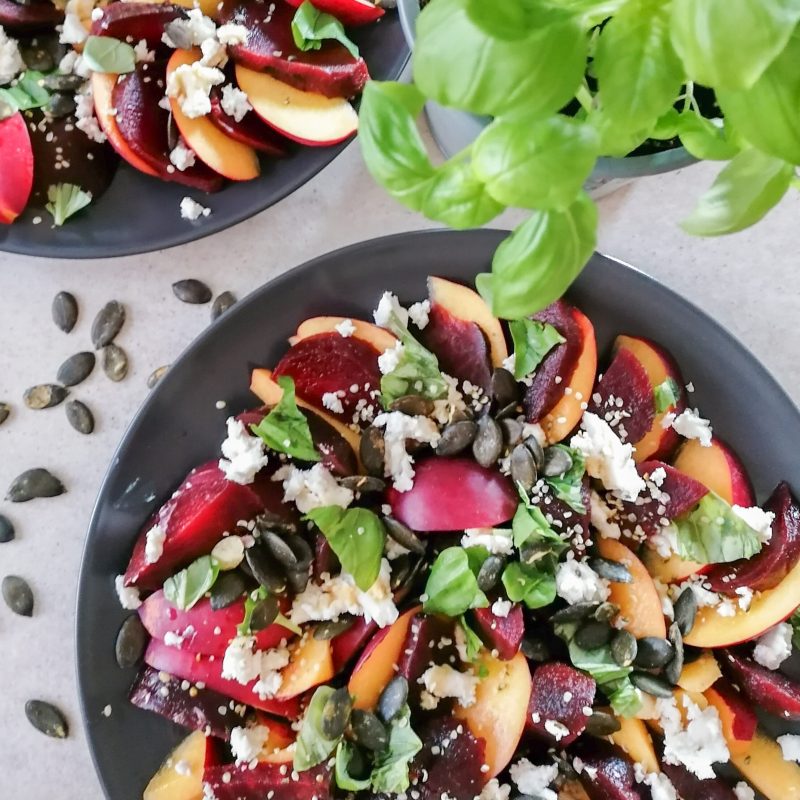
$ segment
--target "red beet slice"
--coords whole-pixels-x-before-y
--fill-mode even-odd
[[[655,417],[654,391],[645,368],[630,350],[620,349],[596,386],[590,402],[588,410],[605,420],[615,431],[622,441],[634,443],[643,438],[652,427]]]
[[[226,532],[233,532],[239,520],[250,520],[265,509],[294,522],[296,514],[282,502],[282,486],[263,473],[250,485],[244,486],[227,480],[216,462],[209,462],[191,472],[175,493],[145,525],[135,545],[125,576],[125,585],[135,585],[145,589],[156,589],[169,575],[198,557],[207,554]],[[146,534],[157,523],[166,534],[161,557],[154,563],[148,564],[145,557]]]
[[[249,31],[246,44],[230,46],[229,50],[234,61],[254,70],[266,72],[298,89],[327,96],[348,98],[360,93],[369,77],[368,68],[363,59],[353,57],[343,45],[332,40],[325,40],[319,50],[302,51],[295,44],[291,27],[295,9],[282,0],[271,3],[247,0],[239,4],[226,7],[221,14],[223,23],[231,22],[244,25]]]
[[[379,352],[370,344],[356,337],[343,337],[335,332],[317,334],[301,340],[291,347],[274,369],[275,379],[286,374],[294,379],[297,395],[318,408],[324,409],[323,394],[342,391],[346,394],[341,398],[345,421],[349,422],[352,416],[357,413],[357,405],[379,407],[379,402],[372,396],[380,391],[381,374],[378,365]]]
[[[113,89],[112,100],[117,113],[115,118],[121,135],[131,150],[163,179],[206,192],[218,191],[222,186],[224,179],[199,160],[192,166],[182,171],[175,168],[168,159],[170,151],[168,137],[169,113],[158,104],[163,99],[166,82],[166,65],[163,61],[149,64],[139,64],[134,72],[122,76]]]
[[[531,499],[534,504],[538,505],[553,529],[562,536],[566,534],[573,549],[577,551],[585,549],[584,536],[590,531],[590,503],[591,489],[589,477],[585,477],[582,482],[581,491],[581,500],[585,509],[583,514],[576,511],[569,505],[557,497],[548,488],[540,497],[534,494]]]
[[[775,514],[770,541],[764,545],[759,553],[751,558],[727,564],[714,565],[705,576],[714,591],[734,595],[737,588],[748,587],[757,592],[776,587],[800,560],[800,509],[786,482],[781,482],[764,505],[764,509]]]
[[[351,627],[331,640],[332,656],[335,670],[338,672],[345,668],[359,654],[378,631],[378,625],[374,622],[367,622],[362,618],[358,618]]]
[[[468,381],[488,394],[491,388],[491,360],[486,338],[482,330],[476,323],[460,319],[438,303],[432,303],[429,315],[429,323],[422,332],[422,338],[424,345],[435,354],[443,371],[461,382]]]
[[[800,683],[789,679],[780,673],[766,668],[735,651],[729,651],[719,656],[718,661],[723,671],[742,691],[754,705],[787,720],[800,720]]]
[[[492,527],[512,518],[518,505],[518,496],[511,481],[497,470],[483,468],[471,459],[431,457],[417,464],[413,487],[409,492],[401,493],[393,489],[388,490],[388,501],[392,508],[392,515],[415,531],[462,531],[468,528]]]
[[[12,34],[42,30],[49,30],[54,26],[63,22],[64,13],[60,10],[49,0],[34,0],[29,4],[21,4],[8,0],[0,0],[0,26],[6,28],[8,32]]]
[[[162,37],[168,24],[176,19],[186,17],[186,12],[181,7],[167,3],[146,3],[116,2],[104,7],[102,16],[91,24],[91,34],[95,36],[106,36],[137,43],[144,39],[150,49],[163,47]]]
[[[661,769],[673,785],[681,798],[696,798],[704,800],[738,800],[732,788],[720,778],[708,779],[700,779],[684,767],[680,765],[667,764],[662,761]]]
[[[491,650],[497,650],[500,658],[504,660],[509,660],[514,657],[519,650],[525,631],[523,612],[520,604],[514,604],[506,617],[500,617],[494,614],[491,608],[474,609],[473,616],[477,631],[486,645]]]
[[[384,14],[384,10],[370,0],[317,0],[314,5],[319,10],[337,17],[343,24],[356,26],[368,24],[377,20]],[[291,6],[298,7],[302,4],[303,0],[286,0]]]
[[[454,642],[454,625],[452,620],[418,613],[413,616],[402,649],[396,672],[408,680],[412,702],[417,705],[422,688],[417,681],[429,667],[435,664],[446,664],[456,657]]]
[[[248,764],[239,765],[225,764],[206,766],[203,779],[212,791],[211,796],[218,800],[262,800],[267,797],[273,800],[326,800],[332,797],[330,768],[322,766],[298,773],[285,765],[258,762],[252,770]]]
[[[339,572],[341,565],[337,557],[330,546],[329,542],[323,535],[318,533],[315,538],[314,557],[313,565],[312,569],[314,578],[318,579],[325,573],[332,575]]]
[[[129,696],[132,703],[139,708],[157,713],[188,729],[205,731],[209,735],[228,740],[232,728],[243,725],[245,710],[240,704],[233,703],[224,695],[207,688],[199,689],[195,687],[194,692],[190,694],[190,688],[182,689],[182,679],[169,676],[163,681],[160,672],[148,666],[144,666],[136,677]]]
[[[214,125],[231,138],[251,147],[256,150],[274,157],[282,157],[288,154],[288,141],[274,130],[268,126],[253,111],[249,112],[238,122],[223,110],[221,103],[219,90],[215,88],[211,95],[211,112],[209,118]]]
[[[578,777],[591,800],[650,800],[650,792],[647,786],[636,782],[633,764],[622,749],[602,739],[591,738],[591,740],[583,739],[575,743],[571,750],[572,755],[579,757],[585,766]]]
[[[566,746],[573,742],[585,729],[588,718],[584,712],[584,708],[591,708],[594,701],[596,686],[594,679],[568,665],[556,661],[538,666],[533,675],[531,697],[529,703],[526,730],[537,738],[546,742],[550,745]],[[560,723],[570,732],[559,739],[546,729],[547,721],[554,721]]]
[[[722,698],[732,714],[732,733],[738,741],[751,741],[756,733],[758,724],[758,720],[754,708],[743,694],[725,678],[719,678],[713,685],[712,689]]]
[[[536,371],[536,375],[531,385],[526,391],[523,403],[528,421],[537,423],[549,412],[562,397],[564,386],[568,385],[577,364],[583,345],[581,330],[575,319],[572,306],[562,300],[558,300],[542,311],[534,315],[533,319],[553,325],[566,340],[552,349],[543,360]],[[556,383],[556,377],[561,377],[560,382]]]

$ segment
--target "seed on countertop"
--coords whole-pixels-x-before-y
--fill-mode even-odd
[[[55,295],[51,308],[53,320],[57,327],[65,333],[70,333],[77,321],[78,317],[78,306],[76,298],[69,292],[62,291]]]
[[[385,723],[391,722],[403,709],[407,702],[409,693],[409,687],[407,679],[401,675],[396,675],[389,682],[380,694],[377,705],[377,712],[380,719]]]
[[[45,468],[34,468],[21,473],[12,483],[5,498],[11,502],[26,502],[33,499],[54,497],[63,494],[66,490],[62,483]]]
[[[350,719],[353,703],[347,687],[343,686],[333,692],[324,704],[321,715],[321,728],[323,735],[329,739],[334,740],[342,736]]]
[[[374,713],[358,709],[352,711],[351,722],[353,737],[357,743],[370,750],[377,752],[383,751],[388,746],[388,735],[385,727]]]
[[[236,297],[229,291],[224,291],[214,299],[211,311],[211,318],[213,322],[233,306],[237,301]]]
[[[605,712],[595,710],[587,719],[585,731],[594,736],[602,737],[610,735],[620,730],[621,724],[614,716]]]
[[[374,426],[370,426],[363,432],[359,447],[361,461],[367,473],[376,477],[384,478],[385,460],[385,443],[382,431],[378,428]]]
[[[98,313],[93,322],[91,336],[94,349],[98,350],[112,343],[120,331],[125,321],[126,313],[123,305],[116,301],[109,301]]]
[[[459,420],[449,424],[442,430],[440,438],[435,448],[437,455],[444,456],[452,456],[461,453],[473,443],[478,431],[478,426],[473,420]]]
[[[28,700],[25,705],[25,714],[32,726],[42,733],[50,737],[63,739],[68,737],[68,723],[62,712],[52,704],[39,700]]]
[[[673,697],[673,687],[662,679],[647,672],[643,672],[633,671],[630,676],[631,681],[635,687],[648,694],[665,699]]]
[[[2,596],[7,606],[16,614],[23,616],[29,617],[33,615],[34,601],[33,593],[30,586],[23,578],[13,575],[9,575],[3,578],[2,585]]]
[[[674,653],[674,649],[671,643],[666,639],[660,637],[650,636],[639,639],[637,643],[638,651],[634,663],[638,667],[646,669],[657,669],[663,667],[672,660]]]
[[[238,571],[231,571],[225,572],[218,577],[210,591],[210,603],[212,610],[217,611],[227,607],[240,600],[248,587],[243,576]]]
[[[360,475],[355,475],[342,478],[339,481],[340,485],[353,491],[361,494],[378,493],[385,491],[386,487],[386,483],[383,479],[372,476]]]
[[[128,359],[124,350],[116,344],[111,343],[102,349],[102,366],[105,373],[109,379],[115,382],[121,381],[126,377],[128,370]]]
[[[257,602],[253,608],[250,624],[250,629],[252,633],[256,633],[267,628],[274,623],[280,610],[276,598],[269,596]]]
[[[24,393],[23,398],[27,407],[33,410],[40,410],[53,407],[61,403],[68,396],[68,390],[57,384],[41,384],[28,388]]]
[[[494,368],[491,379],[492,395],[497,407],[501,408],[506,406],[511,403],[517,403],[520,399],[521,394],[519,385],[512,373],[504,368]]]
[[[630,572],[626,566],[620,562],[598,557],[589,560],[588,566],[601,577],[611,582],[622,583],[632,583],[632,577]]]
[[[489,416],[484,416],[479,420],[477,434],[472,445],[472,452],[475,459],[482,467],[489,468],[496,463],[503,451],[503,435],[502,430],[497,422]]]
[[[489,555],[480,567],[477,577],[477,582],[480,589],[485,592],[490,591],[495,587],[500,579],[503,570],[505,566],[505,560],[499,556],[495,555]]]
[[[0,514],[0,543],[6,543],[13,540],[15,537],[15,530],[13,524],[6,516]]]
[[[132,614],[125,619],[118,632],[115,644],[115,655],[118,666],[122,669],[128,669],[134,667],[142,658],[149,636],[140,619],[139,614]]]
[[[11,408],[9,404],[4,402],[0,402],[0,425],[2,425],[8,418],[10,414]]]
[[[674,655],[672,659],[665,667],[663,673],[666,680],[673,685],[677,685],[679,679],[684,665],[684,652],[683,639],[681,632],[677,623],[672,623],[669,629],[668,636],[674,651]]]
[[[169,365],[164,365],[155,369],[148,377],[146,382],[149,389],[153,389],[169,369]]]
[[[625,667],[632,665],[636,656],[638,649],[637,640],[629,631],[623,630],[619,630],[614,636],[611,642],[611,652],[615,662],[619,665]]]
[[[690,587],[686,587],[681,593],[675,602],[673,607],[674,611],[674,618],[683,636],[687,636],[693,628],[697,613],[697,600],[694,592]]]
[[[556,624],[561,623],[582,621],[595,613],[600,604],[593,602],[582,602],[564,607],[550,616],[550,621]]]
[[[395,400],[390,404],[390,410],[400,412],[409,416],[428,416],[433,413],[435,408],[433,400],[419,395],[406,395]]]
[[[409,528],[404,524],[397,520],[391,517],[385,517],[383,521],[388,535],[391,538],[398,544],[410,551],[420,554],[424,554],[426,550],[424,542]]]
[[[543,467],[545,456],[543,447],[535,436],[528,436],[523,442],[524,445],[530,449],[534,457],[534,460],[538,471],[541,471]]]
[[[91,434],[94,430],[95,423],[93,414],[89,408],[82,402],[78,400],[71,400],[66,404],[65,409],[68,421],[73,428],[80,433],[87,435]]]
[[[526,446],[519,444],[512,451],[510,459],[510,466],[511,476],[515,484],[521,485],[525,491],[529,491],[535,484],[537,480],[537,471],[533,455]]]
[[[356,618],[344,615],[335,620],[322,622],[314,628],[313,638],[317,640],[330,640],[351,628],[356,622]]]
[[[562,475],[568,471],[572,466],[573,462],[567,451],[559,447],[549,447],[544,454],[544,462],[542,468],[542,474],[546,477],[554,477]]]
[[[206,284],[199,280],[190,278],[181,280],[173,283],[172,288],[175,295],[180,301],[189,304],[204,304],[209,302],[212,298],[212,293],[210,289]]]
[[[84,351],[75,354],[66,359],[58,369],[56,377],[59,383],[65,386],[71,387],[79,384],[88,378],[95,366],[96,360],[95,354],[90,351]]]
[[[608,623],[595,620],[590,620],[586,622],[576,631],[574,639],[577,644],[583,649],[590,650],[603,647],[609,643],[613,635],[614,631]]]

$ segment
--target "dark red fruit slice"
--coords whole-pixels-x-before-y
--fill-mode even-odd
[[[201,730],[212,736],[228,740],[232,728],[243,725],[245,708],[240,704],[231,702],[229,697],[207,688],[197,689],[190,693],[192,687],[182,688],[183,681],[179,678],[164,675],[163,681],[160,672],[148,666],[144,666],[136,677],[129,696],[132,703],[139,708],[157,713],[190,730]]]
[[[681,765],[666,764],[662,761],[661,768],[676,790],[681,798],[698,798],[698,800],[737,800],[737,796],[731,787],[720,778],[708,779],[700,779]]]
[[[771,537],[758,554],[752,558],[731,563],[715,565],[705,577],[714,591],[734,595],[737,588],[748,587],[757,592],[776,587],[800,559],[800,509],[786,482],[781,482],[764,505],[764,509],[775,514]]]
[[[326,800],[332,797],[330,767],[320,766],[298,773],[284,765],[259,762],[252,768],[246,764],[241,765],[227,764],[207,766],[204,772],[203,779],[210,789],[215,800],[261,800],[268,797],[272,800]]]
[[[370,0],[316,0],[315,7],[319,10],[334,16],[344,24],[356,26],[368,24],[377,20],[384,14],[384,10]],[[303,0],[286,0],[289,4],[295,7],[299,7]]]
[[[531,501],[540,508],[553,529],[562,536],[566,535],[572,547],[577,550],[585,549],[583,535],[589,531],[590,519],[590,508],[591,490],[590,481],[587,477],[582,480],[581,491],[581,501],[586,511],[582,515],[565,502],[557,497],[548,486],[540,496],[535,491],[531,497]]]
[[[116,2],[109,5],[103,9],[103,15],[92,23],[91,34],[97,36],[106,36],[137,43],[144,39],[150,49],[159,49],[163,48],[162,37],[168,24],[176,19],[186,17],[184,8],[167,3]]]
[[[275,378],[285,375],[293,377],[297,395],[324,411],[323,394],[344,391],[341,401],[347,422],[356,413],[359,407],[379,405],[373,396],[380,388],[381,373],[378,368],[379,353],[371,344],[355,337],[343,337],[335,332],[317,334],[301,340],[291,347],[274,369]]]
[[[238,122],[224,111],[221,105],[220,93],[216,88],[211,95],[211,112],[208,118],[220,130],[231,138],[251,147],[256,150],[274,157],[285,157],[288,153],[288,141],[273,129],[268,126],[253,112],[249,112]]]
[[[457,656],[454,644],[454,625],[453,620],[416,613],[411,620],[397,667],[397,672],[408,680],[412,703],[418,703],[421,687],[417,681],[431,665],[450,663],[450,658]]]
[[[170,151],[168,137],[169,113],[158,104],[163,99],[166,82],[166,65],[163,61],[149,64],[139,64],[134,72],[121,77],[113,89],[112,97],[113,105],[117,109],[116,120],[120,134],[133,152],[154,170],[162,179],[207,192],[217,191],[222,187],[223,178],[198,160],[194,165],[182,171],[175,168],[168,159]]]
[[[488,648],[497,651],[501,659],[508,660],[514,657],[519,650],[525,631],[523,612],[521,606],[514,604],[506,617],[500,617],[493,613],[491,608],[474,609],[473,616],[477,631]]]
[[[57,24],[63,23],[64,13],[60,10],[49,0],[34,0],[29,4],[23,4],[8,0],[0,0],[0,25],[10,33],[19,33],[50,29]]]
[[[366,645],[378,631],[378,625],[374,622],[367,622],[362,618],[358,618],[350,628],[332,639],[331,643],[332,655],[335,670],[339,672],[359,655]]]
[[[535,671],[532,678],[532,690],[526,723],[526,730],[537,738],[546,742],[550,745],[566,746],[573,742],[585,729],[588,718],[583,709],[590,708],[594,701],[596,686],[594,679],[568,665],[556,662],[540,665]],[[560,739],[546,728],[547,721],[554,721],[568,728],[568,733]]]
[[[596,738],[588,739],[584,738],[575,743],[571,749],[572,755],[577,756],[583,761],[584,766],[579,776],[580,781],[591,800],[650,800],[650,792],[647,786],[636,782],[633,764],[622,749],[604,740]]]
[[[800,719],[800,683],[789,679],[777,671],[769,670],[737,652],[730,651],[718,657],[719,664],[725,674],[736,684],[755,706],[787,720],[795,721]]]
[[[333,551],[328,541],[323,535],[318,533],[315,539],[315,552],[312,570],[314,578],[318,580],[324,574],[332,575],[338,573],[341,566],[338,558]]]
[[[281,0],[269,4],[258,0],[247,0],[239,4],[227,6],[221,13],[221,23],[231,22],[244,25],[249,31],[246,43],[228,48],[234,61],[254,70],[266,72],[298,89],[327,96],[348,98],[360,93],[369,78],[368,68],[363,59],[353,57],[343,45],[332,40],[325,40],[319,50],[302,51],[295,45],[291,25],[296,10]]]

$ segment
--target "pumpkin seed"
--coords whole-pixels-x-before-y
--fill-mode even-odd
[[[2,585],[2,595],[5,602],[11,611],[19,615],[29,617],[33,615],[34,601],[33,593],[28,583],[23,578],[14,575],[10,575],[3,578]]]
[[[489,416],[483,416],[478,423],[478,430],[472,445],[472,452],[475,459],[482,467],[489,468],[496,463],[503,451],[503,437],[502,430],[497,422]]]
[[[501,367],[494,369],[491,379],[492,396],[497,406],[501,408],[511,403],[517,403],[521,396],[520,387],[513,374],[507,369]]]
[[[478,426],[473,420],[459,420],[449,424],[442,430],[440,438],[435,449],[437,454],[441,456],[451,456],[456,455],[462,452],[472,444],[478,432]]]
[[[504,437],[505,442],[507,447],[513,447],[517,445],[521,442],[523,430],[523,423],[515,418],[506,418],[499,421]]]
[[[531,566],[546,556],[552,553],[553,549],[553,544],[548,542],[535,542],[523,544],[520,550],[520,561],[527,566]]]
[[[659,698],[667,699],[673,697],[673,687],[661,678],[646,672],[633,671],[630,675],[630,678],[635,687],[646,693]]]
[[[519,413],[519,406],[517,402],[512,402],[502,408],[495,413],[495,421],[501,422],[506,419],[516,418]]]
[[[431,399],[422,396],[414,395],[407,395],[396,399],[390,405],[390,410],[397,411],[410,416],[428,416],[432,414],[435,408],[434,403]]]
[[[511,476],[515,484],[521,485],[525,491],[529,491],[535,484],[538,478],[535,461],[532,453],[526,446],[519,444],[512,450],[510,460],[510,468]]]
[[[89,435],[93,432],[95,423],[93,415],[91,411],[85,404],[78,400],[71,400],[66,404],[65,408],[67,419],[71,426],[77,431],[85,435]]]
[[[293,552],[297,563],[296,570],[307,570],[313,561],[314,555],[310,546],[306,540],[300,535],[287,535],[285,542]]]
[[[352,709],[353,701],[346,686],[333,691],[323,707],[321,715],[321,727],[323,735],[330,739],[337,739],[342,736],[349,722]]]
[[[628,631],[624,630],[620,630],[614,636],[611,642],[611,653],[616,663],[621,666],[626,667],[632,665],[637,655],[638,647],[636,638]]]
[[[13,524],[6,516],[0,514],[0,543],[6,543],[13,540],[15,537],[15,530]]]
[[[281,594],[285,592],[287,587],[287,577],[279,571],[270,553],[264,548],[260,546],[253,546],[246,550],[246,562],[250,568],[255,579],[271,593],[276,594]]]
[[[602,737],[610,735],[620,730],[621,726],[620,722],[612,715],[605,712],[595,710],[587,720],[585,729],[587,733],[598,737]]]
[[[128,359],[124,350],[116,344],[111,343],[102,349],[102,368],[109,379],[115,382],[121,381],[126,377],[128,370]]]
[[[226,571],[232,570],[239,566],[244,558],[244,544],[242,538],[236,535],[231,535],[223,538],[214,546],[211,552],[211,556],[216,560],[218,565],[221,570]]]
[[[353,737],[358,744],[374,752],[380,752],[388,746],[388,735],[385,727],[374,713],[358,709],[354,709],[351,716],[351,725]]]
[[[62,291],[55,295],[52,304],[51,311],[53,320],[57,327],[65,333],[70,333],[77,321],[78,317],[78,304],[76,298],[69,292]]]
[[[632,583],[632,577],[630,572],[626,566],[619,562],[603,558],[596,557],[589,560],[589,565],[591,569],[597,573],[600,577],[612,582],[621,583]]]
[[[247,588],[247,585],[243,576],[238,571],[230,571],[220,575],[210,591],[210,603],[212,610],[220,610],[229,606],[241,599]]]
[[[365,469],[368,474],[380,478],[384,477],[385,467],[385,443],[382,431],[374,426],[369,426],[362,434],[359,447],[361,461]]]
[[[603,647],[610,642],[614,632],[609,624],[595,620],[590,620],[586,622],[576,631],[574,639],[577,644],[584,649],[591,650]]]
[[[44,87],[51,91],[64,92],[75,91],[81,87],[84,81],[83,77],[73,74],[52,74],[44,77],[42,82]]]
[[[211,311],[211,318],[213,322],[233,306],[237,301],[236,297],[229,291],[224,291],[213,300]]]
[[[490,555],[483,563],[480,568],[477,577],[477,582],[480,589],[485,592],[490,591],[495,587],[500,579],[505,565],[505,560],[497,555]]]
[[[383,479],[372,476],[360,475],[354,475],[341,478],[339,481],[340,485],[353,491],[363,494],[384,492],[386,488],[386,483]]]
[[[204,304],[209,302],[212,298],[212,293],[209,287],[203,281],[191,278],[181,280],[172,284],[172,289],[175,296],[182,302],[189,304]]]
[[[619,612],[619,607],[613,603],[605,602],[600,604],[594,613],[594,618],[599,621],[604,622],[611,622],[616,617]]]
[[[660,637],[648,636],[638,640],[638,650],[637,655],[634,661],[635,666],[646,669],[656,669],[661,668],[668,664],[674,655],[674,649],[671,643],[666,639]]]
[[[529,436],[522,442],[531,452],[533,454],[535,463],[538,471],[541,471],[544,463],[544,449],[535,436]]]
[[[42,733],[50,737],[63,739],[68,736],[68,724],[62,712],[53,705],[42,700],[28,700],[25,705],[25,714],[32,726]]]
[[[555,624],[582,621],[593,615],[598,608],[600,604],[592,602],[583,602],[568,606],[556,612],[550,617],[550,621]]]
[[[278,512],[264,510],[256,519],[256,524],[258,528],[262,530],[266,529],[275,531],[285,535],[296,533],[298,528],[295,522],[287,520]]]
[[[155,369],[148,377],[146,382],[148,389],[153,389],[169,369],[169,365],[164,365]]]
[[[267,628],[274,623],[278,615],[279,611],[277,600],[275,597],[270,596],[258,601],[253,608],[250,623],[250,629],[252,633],[256,633]]]
[[[10,414],[10,405],[4,402],[0,402],[0,426],[6,421]]]
[[[289,589],[296,595],[302,593],[307,587],[310,579],[310,575],[308,569],[293,569],[287,570],[287,577]]]
[[[63,92],[53,92],[44,108],[46,113],[55,118],[61,118],[73,113],[76,109],[76,102],[74,94]]]
[[[401,675],[396,675],[389,682],[380,694],[377,705],[377,714],[384,723],[390,723],[403,709],[408,699],[409,691],[409,687],[407,679]]]
[[[683,636],[687,636],[691,631],[694,625],[697,613],[697,599],[691,587],[686,587],[681,593],[674,604],[674,618]]]
[[[573,461],[567,450],[555,447],[551,447],[546,450],[544,454],[544,462],[542,468],[542,474],[546,477],[554,477],[562,475],[572,467]]]
[[[356,622],[356,618],[344,615],[335,620],[327,621],[319,624],[315,627],[313,635],[314,639],[319,640],[330,640],[350,629]]]
[[[115,655],[118,666],[123,669],[128,669],[134,667],[142,657],[149,637],[137,613],[127,617],[120,628],[115,643]]]
[[[277,562],[287,569],[297,569],[297,559],[293,551],[283,539],[277,534],[268,530],[261,530],[260,535],[261,541]]]
[[[55,384],[41,384],[28,388],[24,393],[23,398],[27,407],[33,410],[40,410],[53,407],[61,403],[67,397],[68,391],[62,386]]]
[[[66,490],[62,483],[45,468],[34,468],[21,473],[11,484],[5,499],[11,502],[26,502],[33,499],[54,497],[63,494]]]
[[[170,108],[167,118],[167,143],[171,152],[178,144],[180,140],[180,135],[173,114]]]
[[[412,552],[422,554],[426,553],[426,546],[412,530],[402,523],[391,517],[385,517],[383,520],[387,535],[403,547]]]
[[[89,377],[95,366],[96,360],[95,354],[90,351],[83,351],[75,354],[66,359],[58,369],[56,377],[59,383],[71,387],[79,384]]]
[[[93,322],[91,333],[91,340],[96,351],[112,343],[120,331],[125,321],[126,315],[124,306],[116,301],[110,301],[99,311]]]
[[[673,685],[677,685],[679,679],[684,665],[684,652],[683,639],[681,632],[677,623],[673,623],[670,627],[668,633],[668,637],[673,647],[674,655],[672,659],[665,667],[663,673],[666,680]]]
[[[52,56],[45,48],[34,46],[20,46],[19,52],[25,65],[28,69],[43,72],[51,71],[56,65]]]
[[[357,780],[365,780],[369,778],[372,770],[372,763],[366,756],[362,748],[350,741],[350,758],[347,769],[348,774]]]
[[[550,648],[544,640],[538,637],[526,636],[522,641],[520,648],[526,658],[538,663],[548,662],[551,658]]]

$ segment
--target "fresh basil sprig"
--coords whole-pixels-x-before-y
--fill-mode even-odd
[[[553,491],[556,497],[566,503],[577,513],[582,514],[586,512],[586,507],[582,496],[583,478],[585,474],[585,459],[579,451],[560,444],[553,446],[567,452],[572,460],[572,465],[568,471],[559,476],[546,477],[545,480]]]
[[[0,100],[7,105],[12,112],[21,111],[44,107],[50,100],[50,92],[42,85],[46,74],[33,70],[27,70],[15,79],[14,86],[6,86],[0,89]]]
[[[176,607],[183,610],[187,610],[193,607],[212,587],[216,581],[220,571],[218,563],[212,556],[204,556],[197,559],[188,566],[166,580],[163,587],[164,596]]]
[[[402,712],[392,720],[389,735],[389,742],[386,750],[377,754],[370,781],[372,789],[376,794],[402,794],[410,787],[409,766],[413,758],[422,748],[422,742],[412,729],[410,709],[406,706]]]
[[[483,646],[483,642],[476,632],[472,628],[469,624],[465,616],[461,615],[457,623],[464,634],[465,645],[467,660],[471,662],[475,661]]]
[[[113,37],[103,36],[89,36],[83,46],[82,56],[85,63],[92,71],[100,73],[127,74],[134,71],[136,67],[136,56],[133,47],[129,44]]]
[[[301,51],[320,50],[323,42],[327,40],[335,40],[342,44],[354,58],[359,58],[359,50],[355,43],[350,40],[346,34],[343,25],[336,17],[318,10],[309,0],[305,0],[299,7],[296,12],[291,25],[294,42]]]
[[[469,609],[488,607],[490,602],[478,585],[476,575],[470,563],[470,556],[463,547],[450,547],[440,553],[433,564],[425,589],[424,609],[426,613],[440,613],[453,618],[461,616]]]
[[[514,347],[514,374],[518,381],[530,374],[538,367],[545,357],[556,345],[566,341],[554,326],[534,320],[524,318],[519,320],[513,320],[509,325]]]
[[[299,772],[307,770],[325,761],[335,750],[341,738],[330,739],[324,734],[322,725],[323,711],[328,700],[335,691],[331,686],[320,686],[315,691],[309,704],[296,740],[295,751],[293,759],[293,768]]]
[[[654,388],[654,401],[656,413],[660,414],[676,406],[680,398],[680,388],[674,378],[668,377],[665,381]]]
[[[46,210],[53,216],[54,225],[59,226],[63,225],[66,220],[90,204],[92,199],[91,193],[85,191],[75,184],[61,183],[48,186]]]

